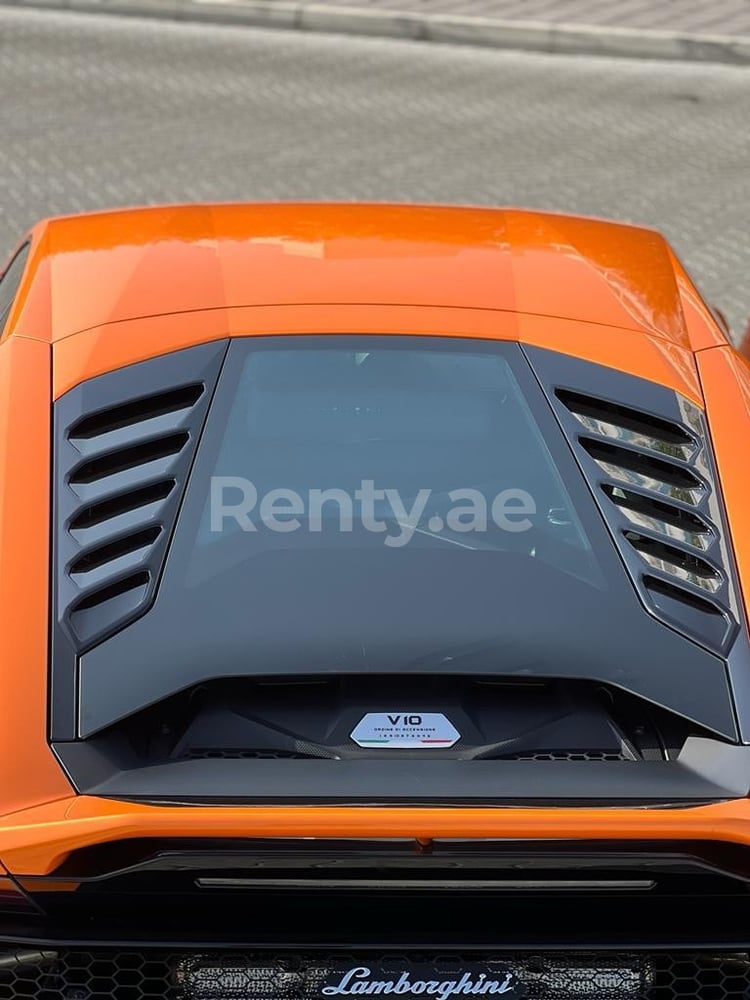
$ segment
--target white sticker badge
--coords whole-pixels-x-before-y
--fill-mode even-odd
[[[460,734],[443,713],[390,712],[388,713],[368,713],[360,721],[351,733],[351,739],[360,746],[374,749],[405,748],[418,748],[423,749],[452,747],[460,738]]]

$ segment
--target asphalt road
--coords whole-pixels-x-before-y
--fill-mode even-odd
[[[125,204],[202,199],[374,199],[511,204],[618,217],[662,228],[672,240],[710,299],[724,308],[736,330],[743,326],[750,307],[750,78],[748,68],[523,54],[414,43],[0,9],[0,252],[4,252],[37,216]]]

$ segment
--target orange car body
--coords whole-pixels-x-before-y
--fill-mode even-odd
[[[48,563],[50,401],[88,378],[157,355],[218,338],[321,333],[425,334],[518,341],[564,351],[671,387],[702,407],[709,399],[711,425],[744,593],[750,593],[750,523],[744,505],[750,490],[750,467],[740,459],[742,438],[750,428],[750,365],[736,353],[664,239],[657,232],[600,221],[523,211],[419,206],[265,204],[146,208],[46,220],[31,230],[29,260],[0,343],[1,421],[4,462],[2,603],[6,619],[1,632],[6,720],[0,731],[3,786],[0,856],[12,870],[28,874],[50,871],[71,846],[115,837],[225,829],[228,835],[253,836],[551,836],[674,835],[677,831],[750,842],[750,806],[743,801],[682,814],[495,810],[444,814],[441,810],[273,809],[174,810],[90,801],[76,797],[47,745],[47,582],[40,568]]]
[[[2,457],[0,596],[3,723],[0,727],[0,862],[19,880],[53,875],[71,854],[83,848],[134,838],[282,838],[409,839],[425,845],[448,838],[500,841],[698,841],[750,847],[750,801],[743,797],[680,808],[588,805],[293,804],[207,805],[143,803],[76,793],[48,740],[49,599],[52,409],[54,402],[89,379],[177,350],[227,338],[346,334],[443,337],[519,343],[562,353],[667,387],[706,413],[744,606],[739,617],[746,630],[750,581],[750,473],[745,444],[750,434],[750,361],[733,348],[668,244],[654,231],[595,220],[515,210],[389,205],[240,204],[146,208],[46,220],[30,231],[27,263],[0,339],[0,453]]]

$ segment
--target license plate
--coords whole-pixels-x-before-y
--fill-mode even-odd
[[[395,958],[386,963],[360,962],[318,964],[313,960],[287,960],[276,962],[250,957],[203,956],[184,961],[177,969],[176,976],[186,1000],[337,1000],[341,998],[383,997],[392,1000],[473,1000],[484,997],[506,1000],[638,1000],[653,981],[648,965],[635,956],[629,959],[600,956],[558,956],[539,955],[487,962],[439,961],[432,963],[410,962]]]
[[[446,1000],[476,997],[501,997],[505,1000],[515,1000],[524,996],[522,984],[515,973],[508,968],[473,964],[447,970],[435,965],[417,963],[386,967],[367,962],[324,968],[309,966],[294,971],[281,967],[203,960],[181,968],[180,975],[190,1000],[332,1000],[349,997],[387,997],[409,1000],[419,997],[431,997],[437,1000]]]

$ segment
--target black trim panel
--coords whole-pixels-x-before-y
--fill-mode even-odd
[[[577,762],[456,760],[184,760],[119,771],[93,743],[77,742],[57,745],[55,749],[67,771],[76,775],[80,793],[150,802],[220,803],[275,803],[432,804],[536,804],[577,805],[604,804],[685,805],[747,796],[750,792],[750,747],[731,745],[708,739],[689,738],[676,761]]]
[[[643,611],[562,434],[519,345],[440,338],[440,351],[471,351],[501,356],[508,362],[539,427],[599,561],[606,584],[597,588],[569,576],[561,582],[521,557],[506,553],[502,571],[490,555],[453,547],[439,551],[422,547],[315,550],[302,556],[291,546],[282,555],[270,549],[259,553],[252,576],[239,563],[220,577],[186,587],[193,537],[205,504],[202,490],[188,488],[156,599],[148,614],[83,654],[80,663],[81,687],[80,735],[89,737],[169,696],[217,677],[339,673],[342,663],[363,673],[498,673],[529,676],[528,656],[532,655],[534,676],[583,677],[616,684],[730,739],[736,739],[736,723],[724,660]],[[212,474],[245,360],[251,353],[292,348],[319,349],[335,345],[353,351],[388,340],[388,350],[427,350],[435,344],[421,337],[263,337],[233,342],[192,475],[197,482]],[[482,655],[455,656],[447,666],[422,655],[422,643],[415,654],[401,653],[404,606],[410,607],[409,635],[431,630],[436,644],[462,653],[466,633],[485,649]],[[531,591],[544,606],[546,628],[534,634],[533,653],[529,653]],[[487,597],[514,573],[516,585],[494,603]],[[585,362],[570,360],[581,367],[581,381],[589,375]],[[569,604],[559,599],[564,585]],[[433,586],[439,568],[441,588]]]

